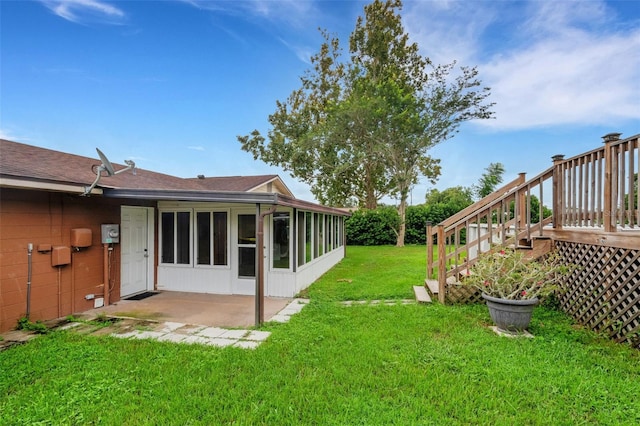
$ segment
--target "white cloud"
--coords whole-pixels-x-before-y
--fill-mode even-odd
[[[311,65],[311,56],[317,53],[317,51],[307,46],[298,45],[288,42],[282,38],[279,38],[280,42],[288,49],[293,52],[300,61]]]
[[[205,151],[205,148],[201,146],[188,146],[189,151],[190,150],[201,151]]]
[[[460,65],[478,66],[480,79],[492,89],[491,101],[495,102],[496,120],[483,120],[479,124],[495,130],[510,130],[572,124],[586,125],[607,124],[640,118],[640,28],[616,17],[603,1],[521,2],[479,2],[438,0],[426,2],[410,2],[403,13],[403,20],[412,39],[418,42],[422,52],[436,63],[448,63],[456,59]]]
[[[316,53],[315,50],[305,45],[304,35],[309,27],[315,27],[318,17],[321,12],[314,1],[284,0],[256,0],[213,2],[206,0],[180,0],[185,3],[206,11],[236,17],[253,23],[258,26],[263,28],[266,32],[273,33],[275,37],[301,61],[308,64],[312,54]],[[237,32],[223,25],[216,23],[219,28],[243,44],[250,44]],[[295,37],[291,37],[292,29],[295,33]],[[286,40],[285,35],[291,40]]]
[[[10,132],[9,132],[4,129],[0,128],[0,139],[11,140],[13,140],[13,137]]]
[[[432,1],[425,1],[407,2],[402,12],[403,24],[412,41],[417,42],[422,54],[429,57],[434,64],[444,64],[456,61],[460,64],[467,65],[473,64],[480,49],[480,36],[496,18],[497,12],[492,2],[468,2],[444,0],[436,0]]]
[[[318,11],[314,1],[284,0],[275,1],[271,0],[256,0],[234,1],[214,2],[207,0],[180,0],[200,9],[241,17],[245,19],[258,19],[272,23],[285,24],[288,26],[296,28],[303,28],[308,24],[308,20],[317,16]]]
[[[30,138],[25,136],[21,136],[12,130],[6,129],[8,128],[0,128],[0,139],[4,139],[7,140],[20,142],[24,143],[28,143],[31,139]]]
[[[90,22],[96,22],[114,24],[118,24],[122,22],[126,16],[122,10],[105,2],[98,0],[41,0],[43,4],[58,16],[71,22],[83,24]]]
[[[602,36],[584,33],[560,38],[543,40],[525,50],[514,52],[506,56],[496,58],[480,67],[488,85],[492,87],[492,100],[496,102],[496,120],[488,120],[480,123],[489,127],[507,129],[567,124],[604,124],[623,119],[640,119],[640,30],[630,34]]]

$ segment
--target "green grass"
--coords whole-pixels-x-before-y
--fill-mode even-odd
[[[219,348],[81,335],[69,331],[51,333],[0,353],[0,424],[278,424],[374,424],[445,424],[549,424],[560,425],[589,424],[634,425],[640,423],[640,357],[638,351],[603,340],[577,327],[562,313],[538,308],[530,327],[535,339],[511,339],[497,336],[487,328],[489,318],[485,306],[395,305],[344,307],[337,300],[411,297],[410,287],[424,278],[424,247],[348,247],[348,258],[313,285],[307,293],[313,301],[287,324],[268,324],[263,328],[273,335],[257,349]]]
[[[407,246],[400,248],[385,246],[372,247],[350,246],[347,249],[347,258],[327,273],[303,294],[315,301],[342,300],[356,300],[397,299],[414,298],[412,286],[423,284],[426,272],[426,250],[424,246]]]

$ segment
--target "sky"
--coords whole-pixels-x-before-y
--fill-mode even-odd
[[[182,177],[279,174],[297,198],[314,201],[308,186],[277,167],[269,166],[241,149],[237,137],[257,129],[265,135],[270,128],[267,116],[276,110],[276,103],[300,87],[300,78],[310,67],[309,59],[322,44],[319,27],[338,37],[347,52],[349,37],[368,2],[331,0],[180,0],[146,1],[68,0],[14,1],[0,0],[0,137],[50,149],[96,158],[96,146],[118,165],[131,158],[138,167]],[[603,134],[619,131],[624,138],[640,133],[640,0],[603,1],[599,0],[569,1],[426,0],[405,1],[401,14],[406,33],[434,63],[476,66],[483,84],[490,87],[495,119],[464,123],[456,136],[433,147],[428,154],[441,160],[442,174],[434,186],[423,177],[411,192],[410,203],[421,204],[427,190],[474,185],[491,162],[505,165],[505,183],[524,171],[531,178],[550,167],[552,155],[564,154],[567,158],[601,146]]]

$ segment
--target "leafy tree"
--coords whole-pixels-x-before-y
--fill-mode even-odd
[[[451,187],[441,191],[434,189],[427,191],[425,204],[430,205],[435,205],[437,204],[446,206],[445,210],[451,213],[446,217],[448,217],[462,210],[473,203],[473,192],[471,188],[459,186]]]
[[[532,194],[530,197],[529,204],[531,221],[532,225],[541,221],[540,216],[540,203],[539,198]],[[543,219],[552,216],[552,210],[547,207],[543,205],[542,208]],[[515,217],[515,202],[511,202],[509,206],[510,212],[510,218]],[[496,219],[494,216],[494,222]]]
[[[498,162],[499,163],[490,163],[480,178],[478,184],[473,188],[478,199],[481,199],[495,191],[497,186],[503,181],[503,175],[505,171],[505,168],[503,164]]]
[[[434,182],[440,172],[439,161],[426,154],[431,147],[454,136],[461,123],[473,119],[491,118],[491,104],[485,103],[490,89],[481,87],[476,68],[460,67],[456,78],[450,77],[456,63],[434,66],[429,59],[420,55],[416,43],[409,43],[399,15],[402,5],[400,0],[375,1],[364,8],[364,17],[359,17],[349,43],[350,60],[341,64],[339,41],[323,32],[325,40],[318,54],[312,58],[313,68],[301,78],[302,87],[291,94],[285,103],[277,102],[277,111],[268,118],[273,127],[268,134],[269,144],[258,131],[238,137],[243,149],[271,164],[278,165],[309,184],[313,193],[320,202],[336,205],[351,197],[357,197],[361,206],[375,208],[379,199],[386,194],[399,198],[400,222],[397,239],[397,246],[404,245],[406,208],[409,191],[421,175]]]

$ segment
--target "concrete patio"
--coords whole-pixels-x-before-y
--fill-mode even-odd
[[[141,300],[122,300],[108,306],[88,311],[84,314],[92,316],[103,314],[111,316],[144,319],[163,322],[172,322],[217,327],[235,328],[240,327],[251,327],[255,325],[255,300],[254,296],[232,295],[221,295],[181,292],[163,291]],[[277,315],[295,299],[264,297],[264,321],[276,320],[283,315]]]

